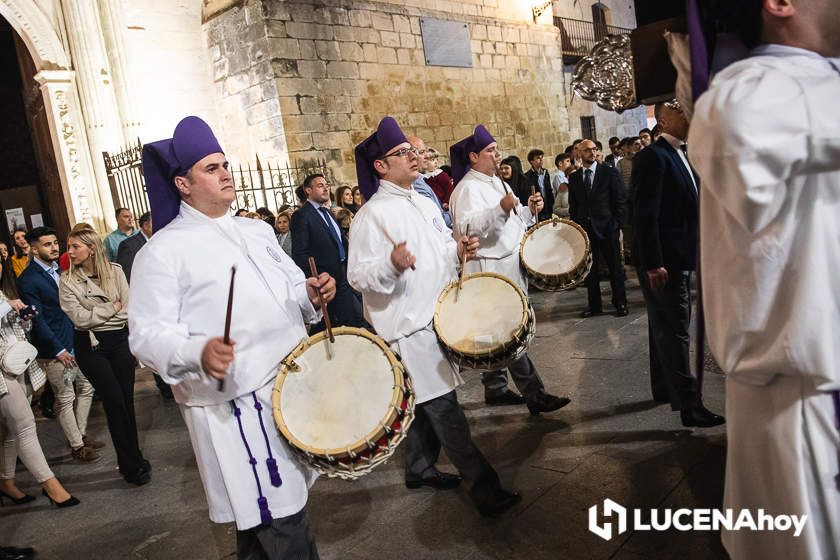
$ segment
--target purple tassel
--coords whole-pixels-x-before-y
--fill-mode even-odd
[[[269,473],[272,486],[276,487],[280,487],[282,484],[282,480],[280,476],[276,462],[275,458],[268,458],[266,462]]]
[[[267,499],[261,496],[257,499],[260,511],[261,521],[263,525],[268,526],[272,524],[272,515],[270,510],[268,506]]]

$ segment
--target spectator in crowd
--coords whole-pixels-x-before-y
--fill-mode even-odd
[[[448,210],[445,209],[437,195],[429,184],[424,178],[423,173],[428,165],[428,156],[425,144],[423,140],[417,137],[408,137],[408,141],[416,151],[417,158],[420,174],[414,182],[412,188],[421,195],[430,199],[439,208],[443,221],[450,230],[452,226],[452,220]]]
[[[508,156],[501,161],[499,171],[499,176],[508,186],[520,201],[526,201],[523,205],[527,206],[527,201],[531,194],[522,170],[520,160],[514,156]]]
[[[72,507],[81,503],[63,487],[49,467],[37,437],[35,419],[27,397],[30,391],[38,392],[45,383],[45,375],[36,360],[23,371],[0,370],[0,439],[2,446],[0,453],[0,504],[5,505],[6,498],[16,506],[34,501],[36,497],[22,492],[15,483],[16,462],[18,458],[42,488],[43,495],[60,508]],[[14,275],[7,260],[2,260],[0,275],[0,348],[4,354],[13,341],[25,342],[35,311],[23,303],[17,296]]]
[[[632,263],[631,255],[634,241],[634,213],[635,187],[632,180],[633,161],[636,155],[642,150],[641,141],[636,137],[629,137],[622,141],[623,150],[625,155],[618,163],[618,167],[626,193],[625,213],[621,227],[622,233],[622,250],[624,263]]]
[[[275,223],[275,230],[278,243],[285,253],[290,256],[292,255],[292,242],[290,230],[290,215],[286,213],[278,213]]]
[[[258,220],[262,221],[262,216],[256,212],[251,212],[249,211],[244,217],[248,218],[249,219]]]
[[[598,140],[594,140],[596,147],[596,162],[600,164],[604,162],[605,157],[603,151],[603,147],[602,143]]]
[[[638,137],[641,143],[642,149],[648,147],[652,143],[652,139],[651,130],[648,128],[644,128],[639,131]]]
[[[652,139],[654,143],[658,141],[661,136],[662,132],[662,130],[661,126],[657,123],[653,128],[651,131]]]
[[[259,218],[267,223],[270,227],[274,228],[275,218],[274,214],[266,207],[261,207],[256,210],[256,213],[261,217]]]
[[[577,138],[572,143],[572,160],[576,167],[580,167],[582,162],[581,158],[581,154],[579,152],[578,147],[580,143],[585,140],[581,138]]]
[[[5,261],[9,258],[9,251],[8,246],[5,242],[0,242],[0,260]]]
[[[14,274],[17,277],[25,270],[28,264],[30,248],[29,244],[26,240],[26,230],[22,228],[17,228],[13,233],[14,250],[11,259]]]
[[[635,198],[634,229],[637,233],[634,248],[634,259],[640,284],[647,308],[648,317],[650,372],[653,397],[657,402],[670,402],[672,410],[679,410],[685,427],[711,427],[724,423],[724,418],[710,412],[703,406],[696,378],[692,375],[690,363],[690,275],[696,267],[698,239],[698,194],[699,182],[681,149],[688,133],[689,123],[677,101],[655,104],[655,116],[663,131],[663,137],[635,157],[633,176]]]
[[[336,190],[336,197],[337,203],[336,208],[343,208],[347,209],[355,214],[358,210],[353,201],[353,197],[352,188],[348,185],[343,185]]]
[[[235,211],[234,216],[236,217],[245,217],[249,214],[249,210],[246,208],[241,208]]]
[[[555,157],[555,164],[557,172],[551,184],[555,194],[555,200],[553,209],[553,213],[561,217],[568,217],[569,211],[568,177],[566,173],[572,165],[571,158],[567,153],[559,154]]]
[[[104,243],[107,253],[108,259],[112,262],[116,262],[118,247],[121,242],[138,232],[134,228],[134,216],[130,210],[126,208],[118,208],[115,212],[115,217],[117,221],[118,227],[105,238]]]
[[[74,357],[73,326],[69,318],[61,309],[59,299],[59,282],[60,274],[58,262],[60,255],[59,243],[55,230],[43,226],[32,229],[27,235],[30,246],[30,263],[18,279],[18,287],[22,300],[28,305],[35,307],[38,312],[33,321],[32,340],[38,351],[38,360],[53,390],[55,397],[55,409],[59,422],[71,449],[73,458],[81,462],[99,461],[99,456],[95,449],[101,448],[103,444],[87,436],[86,431],[94,390],[87,378],[79,368]]]
[[[359,186],[354,186],[352,190],[353,196],[353,202],[357,209],[362,207],[365,201],[360,189]]]
[[[606,258],[609,271],[613,304],[619,317],[628,316],[626,294],[624,282],[625,278],[620,256],[619,233],[625,209],[626,195],[618,171],[604,164],[598,164],[595,159],[595,144],[590,140],[585,140],[578,147],[584,161],[582,167],[569,178],[569,210],[571,219],[583,227],[588,234],[592,250],[592,272],[586,278],[588,293],[588,306],[580,315],[585,318],[603,313],[598,272],[602,255]]]
[[[424,170],[420,170],[426,182],[432,189],[440,201],[444,210],[449,210],[449,200],[451,193],[454,188],[454,184],[451,177],[439,167],[438,157],[438,152],[427,147],[427,161]]]
[[[61,307],[75,326],[73,343],[78,363],[94,387],[103,404],[111,437],[116,453],[119,470],[126,482],[140,486],[151,481],[151,464],[143,457],[139,444],[134,405],[135,360],[130,351],[128,342],[127,309],[129,302],[128,283],[120,265],[107,261],[103,244],[98,234],[93,229],[79,229],[72,231],[67,242],[72,266],[69,271],[61,275],[59,294]]]
[[[291,217],[292,258],[308,278],[311,274],[308,258],[313,256],[319,273],[325,272],[335,279],[336,287],[335,298],[328,308],[328,312],[333,325],[362,327],[366,324],[362,315],[361,303],[357,300],[347,280],[347,240],[342,234],[340,226],[326,206],[329,194],[329,185],[323,174],[317,173],[305,177],[303,184],[304,190],[307,195],[307,202]],[[313,327],[312,332],[316,333],[325,330],[323,319]]]
[[[608,143],[611,153],[605,157],[605,163],[614,167],[616,167],[619,160],[623,157],[620,145],[622,144],[619,138],[614,136],[609,139]]]
[[[294,190],[296,198],[298,199],[298,204],[301,208],[306,202],[308,197],[305,190],[302,185],[298,185]]]
[[[351,222],[354,214],[349,210],[345,208],[333,208],[333,214],[342,232],[342,235],[349,240],[349,231]]]
[[[528,196],[529,198],[531,188],[542,195],[544,206],[540,211],[537,221],[550,219],[554,203],[554,195],[551,186],[550,175],[547,170],[542,167],[544,152],[539,149],[533,149],[527,154],[527,159],[530,165],[530,169],[525,174],[526,183],[529,189]]]

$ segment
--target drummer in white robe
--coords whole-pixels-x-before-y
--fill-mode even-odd
[[[437,299],[443,288],[456,278],[460,255],[475,256],[477,239],[463,237],[456,243],[435,204],[412,189],[412,183],[419,175],[417,153],[394,120],[387,116],[380,122],[377,132],[358,145],[355,150],[358,181],[367,202],[356,215],[351,225],[348,270],[348,280],[353,287],[362,293],[366,318],[381,336],[397,351],[413,381],[416,394],[415,418],[406,437],[405,483],[408,488],[427,486],[438,489],[452,489],[459,485],[462,477],[438,471],[435,466],[442,446],[461,474],[472,483],[470,494],[475,505],[483,515],[499,515],[520,501],[519,494],[504,490],[495,471],[473,442],[465,415],[458,402],[455,389],[462,381],[457,372],[445,357],[431,325]]]
[[[718,72],[709,89],[696,103],[688,141],[689,156],[704,182],[700,202],[701,264],[704,308],[710,349],[726,373],[727,457],[724,508],[764,509],[770,514],[808,515],[803,533],[796,538],[791,531],[724,531],[721,538],[732,559],[840,559],[840,499],[838,467],[840,412],[840,291],[837,284],[840,277],[840,105],[840,62],[840,36],[836,3],[765,0],[749,23],[763,22],[762,43],[746,58]]]
[[[501,159],[496,141],[483,125],[477,125],[473,134],[450,147],[453,180],[458,183],[450,198],[450,210],[453,219],[455,236],[462,235],[469,228],[470,235],[478,235],[480,242],[477,259],[467,263],[467,272],[494,272],[508,278],[521,288],[527,296],[528,285],[520,263],[519,247],[527,228],[535,224],[536,218],[543,206],[543,200],[539,192],[531,195],[526,206],[521,205],[518,199],[498,175]],[[507,367],[521,396],[508,389],[506,371],[500,370],[481,373],[485,390],[485,403],[493,405],[520,404],[524,401],[532,415],[556,410],[568,404],[571,400],[547,393],[539,374],[526,352]]]
[[[308,280],[279,246],[271,228],[261,221],[230,217],[229,208],[235,196],[232,178],[224,153],[206,123],[197,117],[186,117],[175,127],[174,138],[144,145],[143,164],[156,233],[139,253],[134,263],[129,310],[130,346],[135,356],[152,367],[171,386],[187,426],[207,498],[212,522],[236,522],[238,558],[318,558],[317,552],[304,509],[313,474],[294,458],[273,424],[271,396],[277,365],[307,334],[304,322],[317,322],[317,289],[328,302],[335,294],[334,280],[325,274]],[[237,267],[229,345],[223,337],[232,267]]]

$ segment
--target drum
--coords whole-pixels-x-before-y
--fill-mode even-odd
[[[584,280],[589,273],[592,263],[590,244],[588,236],[583,228],[571,220],[560,218],[554,218],[539,223],[524,236],[520,246],[520,260],[530,283],[542,290],[549,291],[566,290],[576,286]]]
[[[315,470],[330,477],[356,479],[370,472],[389,458],[406,435],[414,416],[414,396],[411,381],[400,361],[384,341],[366,330],[350,327],[333,328],[335,343],[330,343],[325,331],[303,340],[281,363],[272,394],[273,415],[279,431],[298,455]]]
[[[439,341],[449,359],[459,367],[484,371],[502,369],[525,352],[535,332],[535,317],[533,309],[529,306],[526,294],[513,282],[504,276],[488,271],[466,275],[460,288],[457,281],[450,284],[443,290],[438,299],[434,316],[433,325]]]

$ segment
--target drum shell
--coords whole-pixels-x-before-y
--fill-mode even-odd
[[[520,261],[530,284],[544,291],[562,291],[571,289],[582,283],[589,273],[592,265],[591,247],[589,238],[585,230],[578,224],[571,220],[563,218],[553,218],[538,223],[526,233],[520,244]],[[545,274],[530,266],[525,257],[525,247],[528,240],[542,227],[555,227],[559,224],[563,224],[580,234],[584,241],[584,253],[572,269],[558,274]]]

